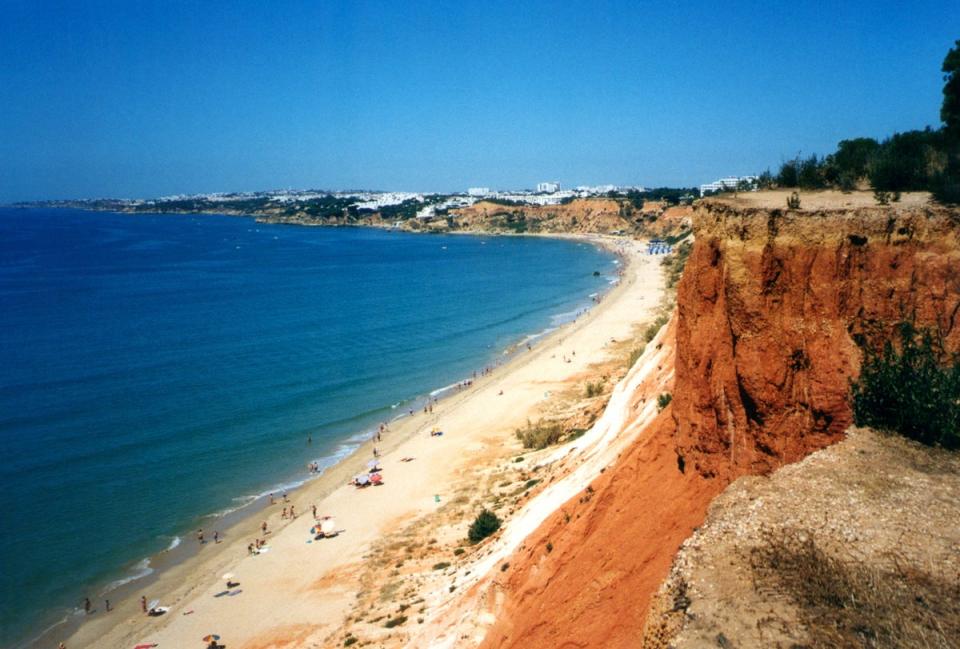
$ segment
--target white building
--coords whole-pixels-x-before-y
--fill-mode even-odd
[[[553,181],[549,182],[542,182],[537,184],[537,193],[554,193],[560,191],[561,185],[559,181]]]
[[[488,187],[474,187],[472,188],[468,188],[467,193],[469,196],[478,197],[482,197],[490,195],[492,193]]]
[[[700,185],[700,192],[701,196],[725,190],[736,190],[741,182],[747,182],[750,191],[757,191],[757,175],[746,175],[748,176],[736,177],[734,176],[722,178],[713,182]]]

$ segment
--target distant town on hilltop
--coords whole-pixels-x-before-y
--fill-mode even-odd
[[[429,219],[447,214],[448,210],[470,206],[483,200],[508,205],[562,205],[577,199],[604,198],[624,198],[666,201],[673,204],[690,202],[699,197],[725,191],[755,191],[758,187],[758,176],[726,177],[695,187],[667,187],[653,188],[607,184],[578,186],[565,190],[559,181],[539,182],[534,189],[497,190],[486,187],[470,187],[465,192],[439,193],[402,191],[290,189],[247,192],[221,192],[172,195],[149,199],[111,198],[47,200],[15,203],[14,206],[47,206],[135,212],[153,212],[160,211],[193,212],[224,211],[232,213],[254,213],[268,209],[297,209],[316,216],[328,216],[343,213],[356,218],[378,213],[385,219]]]

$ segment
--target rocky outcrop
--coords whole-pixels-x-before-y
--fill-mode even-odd
[[[937,331],[949,349],[960,349],[960,245],[957,215],[940,208],[865,208],[853,210],[790,211],[740,207],[722,202],[705,202],[693,215],[697,240],[678,290],[677,390],[674,401],[678,459],[705,477],[766,473],[837,440],[852,421],[848,382],[858,374],[862,345],[889,339],[895,324],[907,318]]]

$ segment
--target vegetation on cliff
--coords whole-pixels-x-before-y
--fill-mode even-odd
[[[953,449],[960,448],[960,365],[956,356],[944,353],[942,345],[930,330],[918,331],[909,321],[899,325],[899,349],[888,340],[880,351],[867,349],[859,379],[852,386],[855,419],[857,424],[895,431],[924,444],[942,446]]]
[[[805,157],[798,156],[782,163],[776,176],[767,171],[760,175],[760,186],[811,189],[837,188],[847,191],[854,189],[865,178],[877,192],[891,192],[895,201],[901,191],[931,191],[936,199],[943,203],[960,203],[960,39],[947,54],[942,66],[944,77],[943,102],[940,114],[943,126],[938,129],[928,128],[896,133],[882,141],[861,137],[840,141],[834,153],[819,158],[816,154]]]
[[[478,515],[469,528],[468,535],[470,542],[476,544],[496,532],[501,527],[502,521],[496,514],[484,508]]]

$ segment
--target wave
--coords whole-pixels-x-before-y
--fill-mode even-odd
[[[150,558],[146,558],[135,564],[131,569],[132,573],[125,577],[110,582],[103,590],[101,594],[106,594],[122,586],[131,582],[145,577],[155,572],[150,565]]]
[[[169,552],[173,550],[180,545],[182,539],[178,536],[174,536],[167,548],[162,552]]]

